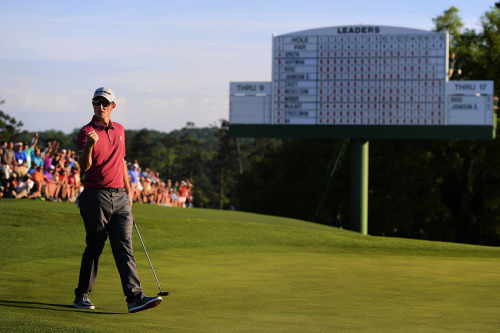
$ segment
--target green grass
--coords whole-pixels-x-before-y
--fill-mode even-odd
[[[366,236],[343,230],[296,220],[238,212],[160,207],[145,205],[134,205],[134,216],[163,289],[172,292],[158,308],[129,315],[109,245],[103,253],[98,279],[90,297],[97,309],[88,311],[75,309],[71,306],[78,277],[80,259],[84,248],[84,227],[75,204],[1,199],[0,207],[0,332],[346,332],[499,332],[500,325],[500,248]],[[141,281],[146,294],[156,295],[158,288],[137,235],[134,232],[134,247]]]

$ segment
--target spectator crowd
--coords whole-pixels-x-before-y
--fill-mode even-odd
[[[19,142],[2,142],[0,149],[0,197],[23,198],[52,201],[70,201],[74,202],[79,193],[84,189],[81,178],[85,175],[81,171],[78,162],[78,155],[70,149],[61,148],[57,141],[49,142],[46,147],[38,146],[38,132],[29,143]],[[137,161],[127,163],[133,201],[139,203],[146,203],[174,207],[193,207],[193,185],[189,180],[175,181],[174,183],[169,179],[165,182],[160,179],[159,173],[146,168],[142,170]]]

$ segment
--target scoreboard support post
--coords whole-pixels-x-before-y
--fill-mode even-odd
[[[357,139],[351,141],[351,230],[356,231],[364,235],[368,235],[368,189],[369,167],[369,140]]]

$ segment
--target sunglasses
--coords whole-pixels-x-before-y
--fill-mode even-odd
[[[104,107],[109,107],[111,104],[111,102],[107,101],[103,101],[93,100],[92,102],[93,106],[98,106],[102,105]]]

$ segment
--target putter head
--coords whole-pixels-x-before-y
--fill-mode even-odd
[[[166,296],[170,295],[170,292],[166,291],[167,292],[160,292],[156,295],[161,296]]]

